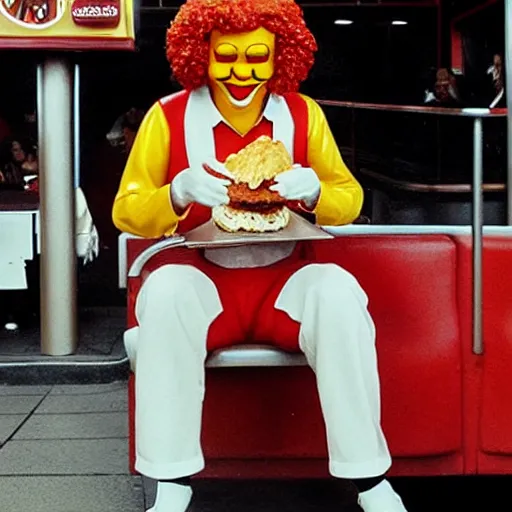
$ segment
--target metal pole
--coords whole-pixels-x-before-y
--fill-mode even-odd
[[[506,98],[508,110],[507,117],[507,205],[507,212],[508,224],[512,226],[512,104],[510,103],[512,100],[512,0],[505,0],[505,70]]]
[[[482,256],[483,234],[483,200],[482,193],[483,171],[483,157],[482,117],[474,117],[474,124],[473,171],[473,223],[472,227],[473,235],[473,352],[478,355],[482,355],[484,350],[483,343],[482,320]]]
[[[74,141],[74,185],[76,189],[80,186],[80,161],[81,157],[80,144],[80,65],[76,62],[74,69],[74,82],[73,105]]]
[[[72,84],[73,78],[70,67],[64,58],[49,57],[43,62],[38,73],[39,85],[38,102],[40,161],[40,223],[41,245],[41,350],[43,354],[56,356],[73,354],[77,345],[76,308],[76,259],[74,227],[75,221],[73,175],[72,100],[73,89]]]

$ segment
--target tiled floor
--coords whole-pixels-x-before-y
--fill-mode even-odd
[[[154,483],[128,474],[127,419],[127,395],[125,381],[102,385],[0,386],[0,512],[142,512],[153,503]],[[195,482],[194,512],[361,512],[354,502],[355,496],[352,488],[337,481],[200,481]],[[508,477],[500,478],[399,479],[392,482],[401,494],[410,512],[456,512],[473,508],[484,512],[510,508]]]
[[[41,512],[142,512],[144,508],[140,479],[128,474],[127,441],[127,399],[125,382],[104,385],[76,386],[0,387],[0,511],[7,512],[33,511]]]

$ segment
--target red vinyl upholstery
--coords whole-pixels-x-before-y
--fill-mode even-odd
[[[334,261],[355,275],[370,298],[370,310],[377,329],[377,343],[381,376],[383,411],[383,425],[394,457],[413,457],[450,455],[461,450],[461,344],[456,292],[456,245],[446,236],[362,236],[335,240],[335,244],[318,244],[316,254],[317,262]]]
[[[483,267],[483,279],[484,353],[483,357],[473,356],[473,378],[465,384],[472,397],[472,410],[475,424],[472,428],[472,447],[476,452],[475,463],[477,472],[481,474],[510,474],[512,470],[512,299],[512,238],[486,236],[484,240]],[[471,241],[467,239],[460,243],[461,258],[467,263],[471,261]],[[465,265],[470,271],[470,264]]]
[[[458,308],[457,262],[458,246],[451,238],[442,235],[418,236],[354,236],[316,243],[315,262],[335,262],[355,275],[369,296],[371,313],[377,328],[377,341],[382,388],[383,427],[395,460],[392,472],[397,475],[463,474],[464,470],[464,433],[462,419],[462,352],[469,342],[470,331],[463,327]],[[327,475],[325,434],[312,371],[303,367],[276,368],[220,368],[207,370],[207,392],[204,406],[203,443],[208,465],[202,476],[255,477],[310,477]],[[165,263],[178,263],[192,257],[188,249],[170,249],[154,258],[148,266],[148,271]],[[134,325],[133,306],[140,284],[139,279],[129,279],[129,326]],[[130,383],[130,459],[133,471],[134,449],[133,413],[134,407],[133,376]],[[130,239],[128,246],[128,263],[150,242]]]
[[[458,237],[454,239],[457,245],[457,296],[460,324],[461,337],[463,341],[463,350],[461,356],[462,365],[463,391],[462,398],[463,420],[464,470],[464,474],[477,474],[477,447],[479,403],[478,398],[480,386],[480,376],[481,358],[472,353],[472,336],[473,332],[472,309],[473,304],[472,295],[473,272],[472,265],[472,252],[471,237],[467,237]]]
[[[484,276],[484,333],[485,363],[483,369],[481,433],[481,448],[484,453],[499,456],[512,455],[512,295],[512,241],[504,238],[486,238],[485,243]],[[509,458],[509,464],[512,469],[512,459]]]

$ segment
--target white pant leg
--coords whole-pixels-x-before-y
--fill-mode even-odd
[[[326,426],[331,474],[336,477],[349,478],[363,478],[382,475],[390,468],[391,460],[386,441],[380,426],[380,390],[375,343],[375,328],[367,308],[367,297],[355,278],[345,270],[333,264],[319,265],[315,264],[301,269],[287,282],[276,302],[276,308],[285,312],[294,320],[301,323],[299,344],[316,376],[320,400]]]
[[[222,311],[220,299],[214,283],[205,275],[191,266],[177,265],[167,265],[153,272],[144,283],[137,298],[136,315],[140,326],[128,332],[129,350],[136,377],[136,469],[144,475],[158,480],[171,479],[191,475],[205,468],[200,442],[202,407],[204,392],[204,364],[207,353],[206,342],[209,326]]]

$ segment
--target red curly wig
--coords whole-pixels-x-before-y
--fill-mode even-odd
[[[306,26],[301,8],[292,0],[187,0],[178,13],[167,32],[167,56],[176,79],[185,89],[192,90],[206,84],[208,77],[209,47],[209,37],[214,28],[224,33],[238,33],[247,32],[263,27],[276,35],[275,72],[268,84],[269,92],[280,94],[297,91],[301,82],[305,80],[314,62],[314,53],[317,49],[315,38]]]

